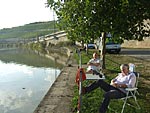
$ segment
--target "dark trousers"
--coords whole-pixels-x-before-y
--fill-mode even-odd
[[[118,99],[126,96],[126,94],[117,88],[116,88],[102,80],[99,80],[93,83],[87,87],[86,86],[86,91],[89,92],[99,87],[105,91],[104,98],[100,107],[99,110],[100,113],[105,113],[108,107],[110,100],[111,99]]]

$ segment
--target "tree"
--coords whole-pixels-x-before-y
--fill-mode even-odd
[[[150,15],[150,10],[149,6],[150,2],[149,0],[135,0],[137,1],[131,0],[92,0],[94,1],[88,0],[64,0],[66,1],[58,0],[56,1],[52,0],[48,0],[48,2],[49,6],[55,10],[58,17],[58,21],[59,25],[60,28],[65,30],[68,34],[68,38],[79,41],[88,42],[91,38],[95,39],[100,36],[102,32],[103,33],[102,37],[103,43],[104,44],[105,44],[106,37],[106,33],[109,32],[115,36],[114,39],[119,37],[122,41],[126,39],[126,40],[130,40],[132,39],[141,41],[144,37],[149,36],[149,28],[145,30],[145,27],[148,27],[148,24],[144,25],[142,21],[149,19]],[[104,45],[102,50],[103,62],[103,68],[105,68],[105,53],[104,51],[105,45]]]

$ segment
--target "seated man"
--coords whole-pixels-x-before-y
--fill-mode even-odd
[[[99,109],[99,112],[101,113],[105,113],[109,104],[111,98],[112,99],[118,99],[126,96],[126,92],[125,88],[129,87],[130,88],[135,86],[136,80],[136,76],[131,72],[130,74],[129,70],[129,66],[128,64],[124,64],[120,66],[121,72],[116,78],[112,79],[110,84],[109,84],[102,80],[99,80],[93,83],[87,87],[83,87],[82,92],[82,94],[88,93],[99,87],[105,91],[104,98],[102,103]]]
[[[87,62],[88,67],[86,73],[93,73],[93,70],[99,72],[100,64],[100,58],[99,60],[98,55],[95,51],[95,53],[93,53],[93,58],[89,60],[88,64]]]

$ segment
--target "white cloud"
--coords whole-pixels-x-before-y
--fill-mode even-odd
[[[18,73],[20,72],[23,73],[27,76],[33,76],[33,72],[34,68],[32,69],[29,67],[25,65],[21,65],[13,63],[7,63],[9,64],[5,63],[0,62],[0,69],[1,67],[0,74],[1,72],[0,77],[9,76],[7,75],[12,76],[17,76],[12,74],[19,72]],[[8,70],[9,69],[9,71],[5,71]]]
[[[0,112],[5,112],[3,113],[13,110],[20,108],[19,109],[24,108],[24,106],[26,106],[32,103],[30,102],[33,95],[31,94],[33,93],[31,89],[30,89],[28,90],[24,93],[16,94],[16,92],[10,91],[12,92],[8,91],[0,90],[0,106],[2,107],[0,107],[2,111]]]
[[[20,97],[19,98],[18,100],[17,98],[19,97],[13,92],[5,92],[0,90],[0,99],[1,97],[0,105],[4,107],[0,109],[3,109],[5,112],[11,110],[18,108],[19,108],[25,104],[26,102],[27,101],[22,101]],[[15,100],[17,99],[17,101]]]

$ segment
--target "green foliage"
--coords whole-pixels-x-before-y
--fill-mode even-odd
[[[117,1],[113,0],[106,0],[108,1],[102,0],[97,0],[93,1],[87,0],[78,0],[80,1],[74,0],[68,0],[64,2],[61,2],[61,0],[56,1],[52,0],[47,0],[50,7],[53,8],[56,12],[58,17],[58,21],[59,27],[65,30],[70,35],[68,35],[71,40],[82,41],[87,43],[88,41],[92,39],[97,39],[95,38],[100,37],[101,32],[110,32],[117,37],[121,37],[122,40],[126,39],[129,40],[131,39],[142,40],[143,37],[149,35],[149,28],[147,31],[143,28],[148,26],[148,24],[144,26],[143,21],[144,20],[149,19],[150,15],[149,10],[150,12],[150,6],[149,8],[150,1],[148,0],[138,0],[134,1],[130,0],[121,0]]]
[[[0,30],[0,38],[34,38],[45,35],[49,34],[54,32],[54,22],[52,21],[48,21],[50,22],[37,22],[29,24],[22,26],[10,28],[5,28]]]
[[[56,45],[60,47],[72,46],[73,44],[73,42],[71,41],[66,41],[64,42],[60,42]]]
[[[148,23],[144,25],[143,21],[149,19],[150,15],[150,8],[148,4],[150,4],[150,0],[138,0],[134,1],[130,0],[96,0],[92,1],[88,0],[68,0],[64,2],[60,2],[63,0],[56,0],[58,1],[51,0],[47,0],[50,7],[53,8],[56,13],[58,17],[58,25],[61,29],[65,30],[68,34],[68,38],[71,40],[75,41],[82,42],[82,46],[85,43],[89,43],[90,40],[93,40],[99,38],[103,32],[102,39],[102,44],[103,46],[101,51],[102,55],[103,63],[102,67],[104,70],[105,66],[105,45],[106,33],[110,32],[113,36],[113,40],[116,42],[122,43],[125,39],[128,40],[134,39],[135,40],[143,40],[143,37],[149,36],[149,23]]]
[[[43,47],[41,43],[32,43],[29,45],[31,49],[32,48],[33,50],[37,50],[41,52],[42,50],[43,52]]]

